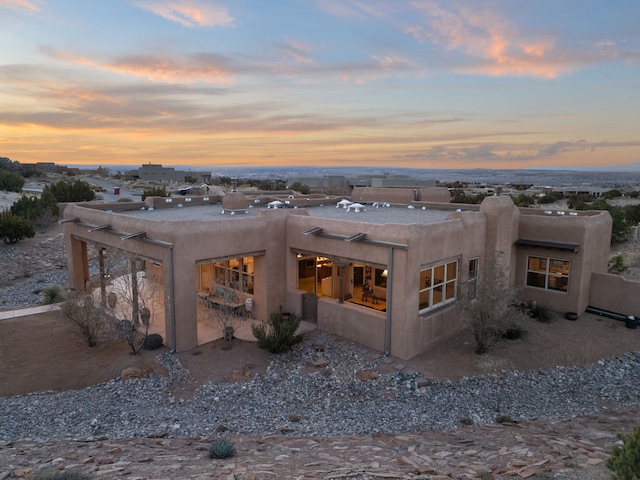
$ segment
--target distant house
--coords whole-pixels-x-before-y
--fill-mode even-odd
[[[203,171],[187,171],[177,170],[172,167],[164,167],[159,164],[149,164],[142,165],[139,169],[134,169],[126,172],[127,179],[136,180],[140,180],[160,182],[166,181],[167,182],[186,183],[188,182],[201,184],[206,183],[211,184],[211,173]]]
[[[556,311],[581,313],[598,298],[599,305],[632,313],[640,311],[639,283],[621,282],[606,273],[612,221],[607,211],[570,212],[516,208],[508,196],[487,197],[481,205],[450,204],[443,193],[447,189],[381,188],[359,187],[350,198],[316,194],[305,196],[253,197],[236,191],[223,196],[190,196],[170,198],[148,198],[143,202],[103,205],[69,205],[64,212],[70,286],[80,290],[89,282],[88,245],[121,249],[147,260],[148,275],[159,280],[163,290],[165,335],[168,345],[180,351],[193,348],[206,340],[202,311],[215,307],[225,295],[232,293],[234,308],[242,309],[249,298],[254,319],[266,319],[272,311],[293,312],[333,333],[406,360],[462,329],[455,302],[464,294],[473,294],[485,262],[497,255],[512,285],[520,287],[522,299],[541,302]],[[281,208],[267,208],[276,200]],[[349,208],[355,200],[361,206]],[[618,304],[606,303],[615,298]]]

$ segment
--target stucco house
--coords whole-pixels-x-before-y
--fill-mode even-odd
[[[194,348],[199,344],[199,310],[216,307],[224,294],[232,293],[234,308],[250,308],[253,319],[265,319],[277,309],[296,313],[321,328],[401,359],[409,359],[463,328],[454,305],[461,294],[472,294],[485,260],[497,256],[512,284],[520,287],[522,299],[542,302],[554,311],[583,313],[597,296],[602,308],[608,308],[607,288],[638,293],[638,283],[612,284],[607,271],[612,219],[606,211],[569,212],[516,208],[508,196],[487,197],[480,206],[448,203],[448,190],[437,188],[368,188],[355,188],[350,199],[321,195],[272,197],[234,192],[225,195],[171,198],[147,198],[145,202],[110,204],[70,204],[63,210],[71,287],[83,290],[89,281],[88,245],[124,250],[146,260],[148,272],[160,281],[164,295],[164,331],[167,344],[178,351]],[[630,313],[640,310],[640,306],[626,302]]]

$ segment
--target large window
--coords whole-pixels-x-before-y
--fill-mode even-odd
[[[419,307],[421,313],[422,313],[455,300],[457,292],[458,266],[457,260],[420,269],[420,276]]]
[[[254,282],[254,257],[240,257],[222,261],[207,263],[199,265],[199,290],[209,290],[213,291],[218,286],[231,288],[238,291],[252,294]]]
[[[527,286],[556,291],[567,292],[570,270],[570,261],[565,260],[541,257],[529,256],[528,258],[526,284]]]

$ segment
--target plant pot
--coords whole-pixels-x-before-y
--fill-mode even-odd
[[[578,314],[575,312],[568,312],[565,314],[565,318],[569,320],[574,321],[578,319]]]

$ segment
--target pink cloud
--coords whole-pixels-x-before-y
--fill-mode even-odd
[[[166,19],[180,24],[186,27],[203,27],[226,26],[233,24],[234,18],[230,15],[225,7],[216,4],[212,2],[197,0],[146,0],[137,2],[137,6],[145,10],[149,11]]]
[[[42,9],[41,4],[44,2],[37,0],[33,1],[25,0],[0,0],[0,7],[2,7],[14,10],[26,11],[30,13],[39,13]]]
[[[42,51],[56,58],[72,64],[89,67],[122,75],[127,75],[146,78],[153,81],[173,83],[183,82],[190,83],[198,81],[202,81],[207,83],[228,84],[233,82],[233,76],[226,59],[213,55],[199,54],[191,55],[178,58],[173,58],[168,56],[140,55],[119,58],[103,62],[45,47],[42,47]]]
[[[475,60],[469,65],[459,68],[462,72],[495,76],[530,76],[546,78],[555,78],[571,70],[574,65],[556,48],[554,38],[543,38],[529,39],[497,11],[480,10],[472,7],[462,6],[455,10],[449,10],[430,0],[413,1],[412,5],[424,15],[425,25],[411,25],[403,28],[406,33],[421,41],[427,40],[442,45],[449,51],[458,51]]]

